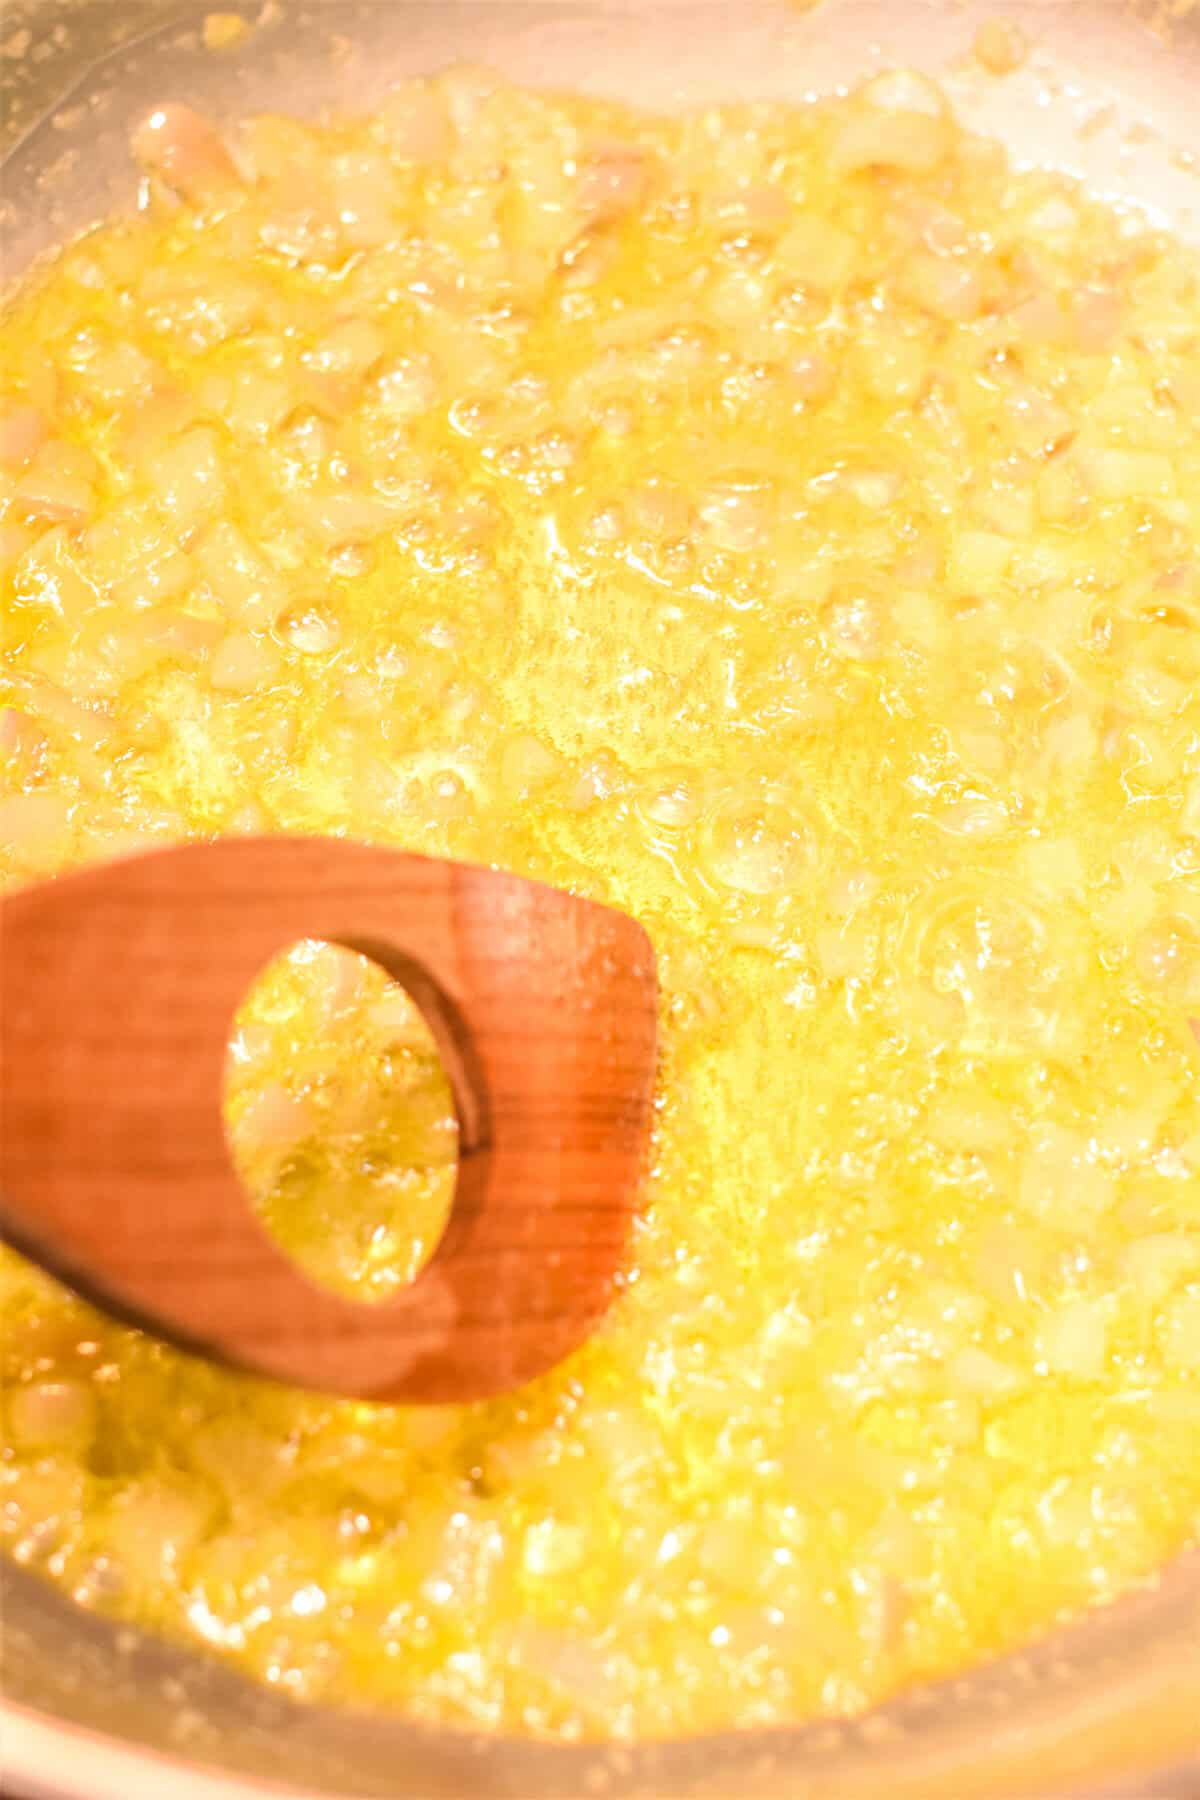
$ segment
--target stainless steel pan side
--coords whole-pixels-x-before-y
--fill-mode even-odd
[[[398,76],[460,60],[491,62],[515,79],[608,92],[659,105],[754,94],[795,95],[843,84],[882,64],[904,62],[943,72],[974,123],[1007,139],[1022,160],[1064,163],[1110,194],[1150,205],[1200,242],[1200,10],[1174,18],[1116,0],[1033,0],[1014,5],[931,0],[833,0],[813,11],[771,0],[301,0],[236,4],[254,27],[234,49],[205,51],[198,28],[208,7],[165,0],[10,0],[0,19],[0,70],[11,140],[0,195],[6,281],[61,240],[136,196],[127,143],[130,125],[156,101],[181,99],[226,119],[264,106],[302,112],[363,106]],[[1,1767],[20,1800],[243,1800],[268,1793],[580,1800],[590,1795],[800,1800],[1028,1800],[1086,1793],[1090,1799],[1193,1800],[1200,1795],[1200,1549],[1182,1557],[1158,1582],[1002,1661],[915,1692],[861,1720],[663,1745],[566,1748],[428,1730],[396,1717],[294,1705],[199,1654],[79,1611],[23,1569],[3,1567]],[[1020,16],[1036,47],[1028,67],[1003,82],[987,81],[965,56],[980,17]],[[1111,105],[1111,123],[1080,136],[1080,125]]]

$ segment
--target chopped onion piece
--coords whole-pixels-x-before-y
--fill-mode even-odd
[[[577,191],[579,203],[587,217],[593,221],[608,220],[630,211],[644,202],[649,185],[651,161],[649,153],[637,145],[614,142],[595,146],[580,159]]]
[[[186,105],[172,104],[155,109],[136,130],[131,143],[134,156],[146,173],[156,177],[191,205],[202,205],[234,189],[240,180],[235,165],[213,125]]]
[[[255,1092],[235,1119],[232,1128],[240,1149],[248,1153],[285,1150],[300,1142],[313,1131],[312,1113],[302,1099],[295,1097],[279,1083],[269,1083]]]
[[[268,561],[240,530],[229,519],[222,519],[211,527],[196,548],[197,561],[216,599],[232,618],[244,625],[265,627],[280,612],[286,591],[282,580]]]
[[[417,163],[430,163],[447,159],[452,149],[454,135],[449,112],[441,93],[423,78],[407,81],[384,96],[379,109],[381,132],[390,150],[400,159]]]
[[[11,469],[24,466],[44,444],[49,434],[48,427],[43,416],[31,406],[15,406],[0,415],[0,467]]]
[[[1014,22],[999,18],[990,18],[982,22],[976,32],[973,46],[975,58],[988,72],[1000,76],[1013,73],[1026,61],[1029,51],[1028,39],[1020,26]]]
[[[1067,1375],[1075,1379],[1093,1382],[1101,1379],[1107,1361],[1109,1324],[1112,1310],[1109,1296],[1093,1299],[1075,1299],[1064,1304],[1043,1321],[1036,1334],[1036,1352],[1040,1360],[1051,1373]]]
[[[959,324],[969,322],[979,316],[983,306],[983,287],[978,268],[971,257],[943,257],[927,252],[918,252],[909,259],[902,278],[905,293],[920,307],[938,319]]]
[[[7,1406],[7,1421],[12,1440],[21,1450],[79,1449],[89,1442],[95,1431],[96,1407],[92,1390],[81,1382],[51,1379],[32,1382],[11,1389]]]
[[[32,765],[46,745],[45,735],[29,715],[11,706],[0,707],[0,757]]]
[[[840,173],[851,173],[874,168],[924,174],[939,166],[953,145],[954,128],[938,89],[921,77],[902,73],[894,76],[881,76],[858,92],[857,103],[840,118],[830,145],[830,165]]]
[[[1170,1365],[1192,1376],[1200,1374],[1200,1282],[1186,1288],[1164,1313],[1159,1329],[1159,1337],[1165,1358]]]
[[[65,793],[49,789],[38,789],[27,793],[19,793],[0,800],[0,847],[8,851],[23,865],[45,866],[60,854],[68,839],[71,827],[72,803]]]
[[[197,427],[160,450],[147,470],[149,480],[163,510],[175,526],[188,530],[221,506],[226,494],[225,462],[218,433],[210,427]]]
[[[78,528],[91,516],[95,505],[95,487],[98,471],[95,459],[85,450],[63,439],[41,445],[15,489],[15,497],[27,514]]]
[[[1084,484],[1097,499],[1112,502],[1171,497],[1177,492],[1176,473],[1172,458],[1153,452],[1107,448],[1078,448],[1074,452]]]
[[[229,692],[251,692],[269,681],[278,669],[278,654],[266,639],[247,632],[235,632],[226,637],[212,655],[208,667],[208,679],[215,688]]]

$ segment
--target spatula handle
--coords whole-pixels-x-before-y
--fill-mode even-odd
[[[138,856],[18,892],[0,901],[0,1228],[13,1243],[101,1305],[201,1353],[286,1381],[381,1399],[437,1402],[476,1398],[518,1385],[549,1367],[585,1338],[607,1306],[627,1242],[651,1114],[655,1040],[653,953],[643,930],[624,915],[512,876],[333,839],[234,839]],[[453,1090],[461,1129],[457,1190],[445,1235],[417,1279],[383,1305],[358,1304],[313,1285],[262,1230],[230,1162],[220,1106],[231,1019],[255,977],[283,948],[307,936],[367,953],[407,988],[429,1022]]]

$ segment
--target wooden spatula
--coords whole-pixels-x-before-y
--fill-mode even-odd
[[[296,1384],[387,1401],[464,1401],[511,1389],[550,1367],[583,1340],[606,1311],[625,1250],[647,1148],[654,1074],[657,994],[653,953],[644,930],[624,914],[511,875],[327,838],[232,839],[138,856],[26,889],[0,901],[0,1229],[13,1244],[93,1300],[140,1326],[221,1361]],[[406,987],[430,1024],[455,1097],[461,1131],[456,1196],[445,1234],[420,1276],[387,1304],[357,1304],[312,1284],[263,1231],[230,1164],[220,1107],[231,1018],[258,972],[287,945],[307,936],[366,953]]]

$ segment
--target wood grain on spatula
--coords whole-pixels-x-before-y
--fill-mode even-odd
[[[645,1161],[652,1107],[657,1003],[654,957],[645,931],[624,914],[511,875],[333,839],[282,837],[230,840],[151,853],[43,883],[0,900],[0,1225],[6,1238],[91,1298],[138,1324],[216,1359],[293,1383],[387,1401],[465,1401],[513,1388],[549,1368],[589,1335],[609,1304],[625,1252]],[[367,954],[404,985],[425,1014],[452,1086],[460,1125],[458,1180],[446,1233],[416,1280],[384,1304],[358,1304],[312,1284],[263,1230],[230,1163],[220,1103],[232,1015],[263,966],[297,938],[319,938]]]

